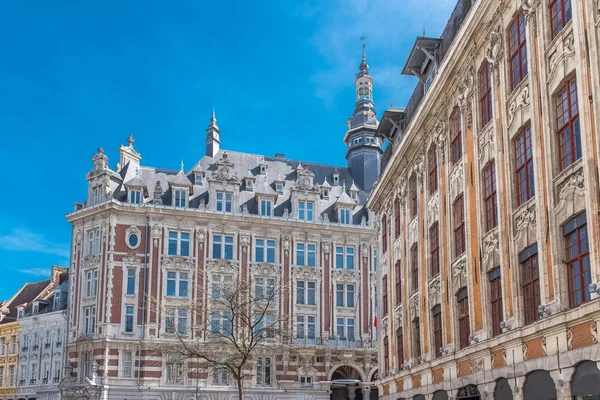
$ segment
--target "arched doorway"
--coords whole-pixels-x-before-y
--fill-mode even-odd
[[[442,390],[438,390],[433,393],[433,400],[448,400],[448,395],[446,391]]]
[[[554,382],[548,371],[542,370],[537,370],[528,374],[525,381],[523,393],[523,400],[556,400],[556,391]]]
[[[512,390],[508,381],[506,378],[501,378],[496,381],[494,392],[494,399],[501,399],[512,400],[513,398]]]
[[[571,390],[574,400],[591,400],[600,399],[600,371],[597,366],[596,362],[590,361],[584,361],[577,365],[571,384]]]
[[[331,377],[332,384],[331,387],[331,400],[347,400],[351,397],[348,396],[349,391],[354,391],[355,396],[353,397],[357,400],[362,400],[362,392],[359,383],[363,380],[360,372],[354,367],[347,365],[343,365],[336,368]],[[336,383],[337,380],[341,383]]]
[[[478,389],[476,385],[470,384],[463,387],[458,390],[457,399],[458,400],[480,400],[480,394]]]

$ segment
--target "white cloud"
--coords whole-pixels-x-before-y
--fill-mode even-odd
[[[33,252],[50,254],[59,256],[68,259],[70,255],[69,246],[63,244],[55,243],[49,240],[43,235],[21,228],[17,228],[12,230],[9,234],[0,235],[0,248],[8,251],[27,252]]]

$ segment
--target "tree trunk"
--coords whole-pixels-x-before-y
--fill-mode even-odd
[[[241,379],[237,381],[238,387],[238,400],[243,400],[243,379]]]

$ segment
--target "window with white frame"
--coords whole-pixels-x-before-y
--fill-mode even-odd
[[[136,275],[136,269],[134,268],[130,268],[128,269],[127,270],[127,279],[126,294],[129,295],[135,295]]]
[[[348,246],[336,246],[336,269],[344,269],[353,270],[355,269],[354,262],[354,247]]]
[[[313,221],[313,217],[314,203],[310,201],[299,200],[298,205],[298,219],[300,220],[309,221]]]
[[[56,383],[60,380],[61,370],[61,362],[59,361],[54,361],[53,376],[53,382]]]
[[[15,374],[15,366],[9,366],[9,386],[15,386],[16,381],[15,383],[16,378]]]
[[[6,349],[7,347],[6,342],[6,338],[2,338],[1,340],[0,338],[0,354],[1,356],[5,356],[6,354]]]
[[[257,300],[269,300],[274,301],[273,297],[275,293],[275,278],[271,278],[257,277],[255,280],[255,296]]]
[[[11,354],[16,354],[17,352],[17,338],[16,336],[12,336],[11,339]]]
[[[194,176],[194,184],[200,186],[202,186],[202,174],[200,173],[195,173]]]
[[[346,208],[343,208],[339,209],[339,223],[342,224],[351,224],[351,213],[350,209]]]
[[[328,188],[324,188],[323,187],[322,192],[323,199],[328,199],[329,197],[329,190]]]
[[[100,230],[99,228],[97,229],[93,229],[88,231],[87,236],[87,254],[97,256],[100,252]]]
[[[125,309],[125,333],[133,333],[134,323],[134,306],[126,306]]]
[[[296,243],[296,266],[307,266],[316,267],[316,244],[312,243]]]
[[[272,212],[273,204],[272,200],[265,199],[261,199],[260,202],[260,215],[265,216],[272,216]]]
[[[181,271],[168,271],[167,276],[166,295],[170,297],[188,297],[189,277],[189,273]]]
[[[220,311],[218,312],[212,312],[210,315],[210,331],[211,335],[220,336],[227,336],[231,335],[232,331],[232,321],[233,317],[232,312],[224,311]]]
[[[31,363],[30,376],[30,384],[35,384],[37,381],[38,364],[34,363],[32,365]]]
[[[4,366],[0,366],[0,387],[4,386],[5,382],[4,378],[5,374],[5,368]]]
[[[272,357],[257,357],[256,376],[258,386],[272,386]]]
[[[232,212],[232,194],[233,193],[217,191],[219,192],[216,192],[216,211],[223,212]]]
[[[211,286],[211,295],[213,299],[222,299],[226,296],[232,293],[233,289],[233,275],[227,275],[229,274],[222,275],[218,275],[214,274],[216,275],[212,275]]]
[[[179,361],[177,362],[167,362],[166,367],[166,384],[183,384],[184,378],[183,366],[183,362]]]
[[[168,249],[167,251],[168,255],[177,255],[187,257],[190,255],[190,232],[170,231],[168,233]]]
[[[48,361],[44,361],[42,365],[42,372],[41,370],[42,375],[41,376],[43,380],[41,381],[44,383],[48,383],[50,371],[50,366]]]
[[[129,203],[138,205],[141,204],[142,200],[142,192],[139,190],[130,190],[129,193]]]
[[[258,313],[258,312],[254,314],[254,332],[255,336],[272,337],[273,335],[272,331],[275,327],[275,314],[269,313]]]
[[[92,189],[92,205],[95,205],[101,203],[103,200],[103,192],[101,186],[97,186]]]
[[[220,259],[233,260],[233,236],[219,235],[213,235],[213,259]]]
[[[96,306],[88,306],[83,308],[83,335],[87,335],[95,333],[96,317]]]
[[[336,318],[336,334],[339,339],[344,340],[355,341],[355,322],[354,318]]]
[[[184,208],[187,206],[187,190],[183,189],[175,189],[173,193],[174,197],[174,201],[173,204],[175,207]]]
[[[98,279],[98,270],[90,270],[85,273],[85,296],[88,297],[92,297],[97,295]]]
[[[283,192],[283,188],[284,186],[283,182],[276,182],[275,185],[275,189],[277,193],[281,193]]]
[[[355,284],[350,284],[336,283],[336,306],[341,307],[355,307]]]
[[[122,377],[127,378],[131,378],[132,376],[133,368],[133,355],[132,351],[123,351],[122,354]]]
[[[316,337],[316,315],[296,315],[296,337],[299,339],[310,339],[314,340]]]
[[[53,310],[55,311],[60,309],[61,305],[61,292],[56,292],[54,293],[53,306]]]
[[[176,333],[180,335],[186,335],[188,323],[187,324],[188,316],[188,312],[186,308],[181,309],[171,308],[166,309],[165,326],[165,333]]]
[[[20,377],[19,381],[23,383],[26,381],[27,377],[27,366],[25,365],[21,365],[20,368]]]
[[[218,386],[228,386],[229,384],[229,374],[227,369],[223,368],[218,368],[213,370],[212,379],[212,381],[213,385]]]
[[[296,291],[297,291],[296,299],[296,303],[303,305],[316,305],[316,281],[297,281]]]
[[[274,240],[256,239],[255,244],[255,262],[262,262],[275,263],[275,253],[276,241]]]

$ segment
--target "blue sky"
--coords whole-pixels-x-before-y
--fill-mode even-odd
[[[128,1],[19,1],[0,1],[0,177],[4,186],[0,204],[0,266],[6,278],[0,281],[0,299],[8,299],[23,283],[48,278],[51,264],[68,266],[70,227],[65,218],[74,201],[83,201],[86,193],[85,175],[98,146],[104,148],[113,169],[118,158],[118,148],[132,131],[136,148],[143,156],[142,164],[178,169],[181,158],[189,168],[204,154],[205,131],[213,106],[216,111],[223,148],[261,154],[286,153],[286,157],[307,161],[345,165],[344,125],[353,110],[354,98],[353,80],[361,57],[360,34],[366,32],[368,60],[374,80],[374,99],[379,116],[392,102],[397,108],[405,105],[416,83],[414,78],[399,75],[416,35],[439,36],[455,4],[455,0],[339,0],[315,1],[267,0],[262,2],[234,1],[225,2],[132,0]]]

